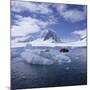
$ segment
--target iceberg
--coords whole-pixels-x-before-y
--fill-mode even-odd
[[[36,49],[38,50],[35,49],[35,50],[26,49],[25,51],[21,53],[21,56],[23,59],[24,60],[28,63],[34,64],[45,65],[59,64],[64,63],[70,63],[71,61],[70,57],[63,53],[58,52],[60,53],[56,52],[53,53],[52,51],[46,52],[43,50],[44,51],[40,50]]]

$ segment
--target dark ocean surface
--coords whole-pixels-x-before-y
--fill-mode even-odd
[[[50,87],[63,86],[80,85],[86,85],[87,83],[87,63],[86,52],[86,48],[74,48],[76,49],[71,49],[69,52],[68,56],[70,57],[72,62],[70,63],[55,64],[51,65],[34,65],[27,63],[23,60],[21,58],[19,54],[19,53],[23,52],[23,49],[19,50],[18,52],[18,49],[15,55],[14,52],[16,51],[12,50],[11,61],[11,86],[12,90],[19,89],[33,88]]]

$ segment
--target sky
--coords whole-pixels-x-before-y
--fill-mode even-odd
[[[76,5],[57,3],[47,3],[39,2],[23,1],[17,1],[13,0],[15,1],[11,1],[11,37],[24,37],[29,34],[37,35],[37,33],[41,33],[43,29],[44,30],[52,30],[56,31],[57,35],[59,36],[61,40],[68,42],[69,41],[74,41],[79,39],[84,35],[85,35],[87,28],[87,6],[83,5]]]

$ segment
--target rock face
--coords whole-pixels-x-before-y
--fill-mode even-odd
[[[52,42],[60,42],[60,39],[57,35],[55,31],[51,30],[45,30],[43,31],[42,31],[40,36],[43,40],[43,41],[51,39],[54,41]]]

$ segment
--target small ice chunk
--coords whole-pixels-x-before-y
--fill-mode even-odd
[[[66,70],[69,70],[70,68],[71,67],[66,67]]]

